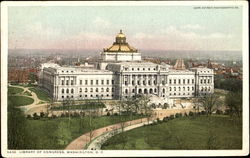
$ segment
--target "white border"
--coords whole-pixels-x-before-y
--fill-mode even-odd
[[[3,157],[47,157],[45,156],[54,157],[108,157],[106,156],[112,157],[119,156],[123,157],[134,156],[230,156],[241,156],[249,154],[249,86],[249,63],[248,59],[249,55],[248,48],[249,39],[248,34],[249,30],[248,29],[248,1],[190,1],[192,2],[184,1],[173,1],[169,2],[163,1],[114,1],[110,2],[96,1],[87,1],[83,2],[71,1],[37,2],[25,2],[11,1],[9,2],[2,2],[1,5],[1,152]],[[8,6],[196,6],[194,5],[203,6],[213,6],[236,5],[241,5],[243,9],[243,37],[242,41],[243,47],[242,53],[243,53],[243,150],[174,150],[125,150],[127,151],[119,150],[104,150],[103,153],[96,154],[88,153],[89,152],[96,152],[94,151],[71,151],[74,152],[79,152],[77,153],[68,153],[64,150],[24,150],[30,152],[34,151],[36,153],[21,153],[22,150],[7,150],[7,105],[7,95],[7,63],[8,41],[8,15],[7,10]],[[43,153],[47,151],[56,152],[64,152],[64,154],[59,154],[57,153],[51,154]],[[17,153],[9,153],[6,151],[14,151]],[[86,153],[79,153],[84,152]]]

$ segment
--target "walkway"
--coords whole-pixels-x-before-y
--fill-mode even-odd
[[[105,127],[94,130],[92,133],[89,132],[84,134],[73,141],[64,149],[67,150],[81,150],[85,148],[88,144],[90,141],[90,133],[92,136],[92,140],[103,134],[107,132],[113,131],[121,128],[122,123],[119,123],[111,125]],[[138,124],[143,122],[147,122],[147,118],[141,118],[143,119],[139,119],[125,122],[125,123],[122,125],[126,127],[131,125]]]
[[[93,142],[94,142],[96,138],[107,133],[120,129],[122,124],[120,123],[116,123],[118,124],[111,125],[101,128],[94,130],[91,134],[90,132],[86,133],[72,141],[65,149],[66,150],[80,150],[88,148],[89,143],[91,142],[92,149],[93,148],[98,148],[95,146],[93,146],[91,141],[90,142],[90,137]],[[167,109],[169,110],[165,110],[155,111],[155,116],[154,118],[150,118],[150,120],[156,120],[156,118],[163,119],[164,117],[172,115],[176,113],[187,113],[193,109]],[[139,127],[145,123],[148,123],[148,119],[146,118],[142,118],[144,119],[139,119],[131,121],[128,121],[123,125],[127,130],[132,129]],[[128,128],[129,126],[130,128]]]
[[[14,85],[9,85],[9,86],[23,89],[24,91],[20,94],[22,95],[15,95],[18,96],[23,96],[31,98],[35,101],[31,104],[23,106],[21,106],[19,107],[24,109],[26,114],[27,114],[27,112],[34,108],[43,107],[44,107],[48,104],[46,103],[42,104],[38,104],[42,101],[44,102],[45,101],[41,100],[38,98],[36,93],[31,91],[31,90],[28,89],[31,87],[25,87]],[[30,96],[22,94],[26,91],[28,92],[32,95]]]

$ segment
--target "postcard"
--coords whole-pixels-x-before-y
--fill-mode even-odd
[[[44,2],[26,2],[1,2],[1,9],[1,152],[3,157],[127,157],[136,156],[140,157],[181,156],[243,156],[249,154],[249,88],[248,16],[248,3],[244,1],[111,1],[107,2],[99,1],[72,2],[68,1]]]

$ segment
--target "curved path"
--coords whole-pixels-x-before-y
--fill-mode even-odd
[[[81,150],[85,148],[87,148],[86,147],[90,141],[90,135],[92,135],[92,140],[101,135],[105,133],[106,132],[108,132],[121,128],[121,123],[117,123],[117,124],[110,125],[105,127],[94,130],[91,134],[90,132],[84,134],[73,141],[64,149],[67,150]],[[147,120],[146,118],[141,118],[143,119],[139,119],[125,122],[125,123],[122,125],[126,127],[131,125],[138,124],[144,122],[148,121]]]
[[[93,140],[100,136],[105,134],[106,133],[111,132],[115,130],[120,129],[122,124],[120,123],[116,123],[118,124],[115,124],[100,128],[95,130],[91,133],[90,132],[86,133],[72,141],[65,149],[66,150],[80,150],[88,148],[88,146],[92,144]],[[176,113],[187,113],[194,109],[169,109],[167,110],[160,110],[154,111],[155,116],[150,118],[150,121],[155,120],[157,119],[155,118],[163,119],[164,117],[172,115]],[[125,122],[126,123],[122,126],[125,127],[125,128],[130,126],[136,128],[141,126],[138,124],[148,123],[148,119],[146,118],[141,118],[143,119],[139,119]],[[92,135],[91,137],[91,141],[90,139],[90,135]],[[96,146],[92,147],[95,148],[95,147]]]
[[[42,101],[44,102],[46,101],[41,100],[38,98],[36,93],[31,91],[31,90],[28,89],[31,87],[25,87],[14,85],[9,85],[10,87],[14,87],[23,89],[23,93],[22,91],[20,94],[16,95],[13,96],[23,96],[31,98],[35,101],[31,104],[23,106],[20,106],[21,109],[22,107],[25,111],[25,113],[26,113],[32,109],[35,108],[42,107],[47,105],[47,103],[41,104],[38,103]],[[24,95],[24,93],[25,91],[29,92],[31,95],[32,96]]]

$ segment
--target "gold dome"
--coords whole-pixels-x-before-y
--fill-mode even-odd
[[[120,30],[120,33],[115,37],[121,38],[125,38],[126,37],[122,32],[122,30]]]
[[[122,31],[121,29],[119,34],[117,34],[116,39],[112,46],[111,46],[108,48],[104,49],[105,52],[137,52],[137,49],[136,49],[128,44],[126,41],[126,37],[122,32]]]

